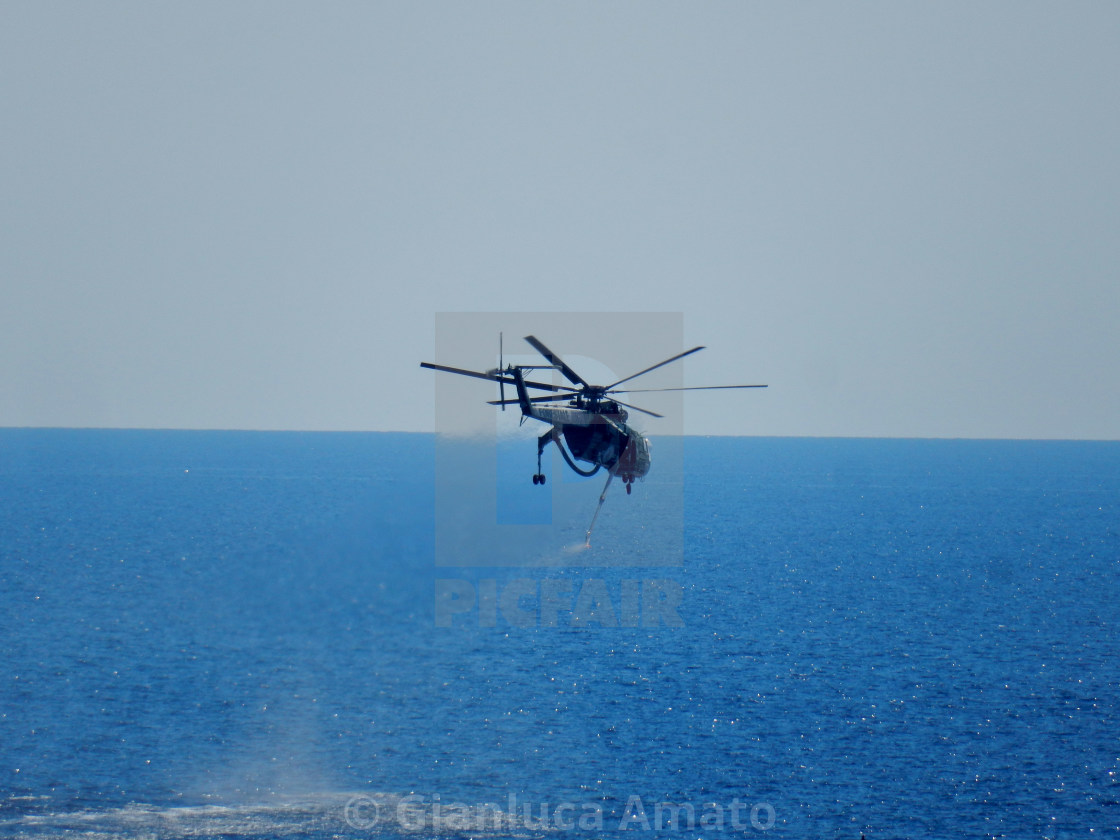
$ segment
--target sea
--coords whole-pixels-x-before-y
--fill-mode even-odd
[[[2,429],[0,441],[0,838],[642,838],[1087,838],[1120,836],[1120,442],[653,437],[653,466],[647,481],[610,487],[588,549],[585,534],[603,478],[568,485],[547,461],[548,485],[534,486],[535,446],[489,448],[482,457],[501,462],[477,477],[491,513],[456,516],[472,499],[440,493],[451,477],[433,434]],[[577,500],[578,513],[507,512],[517,499],[562,492]],[[508,533],[511,545],[532,545],[523,564],[498,551]],[[479,548],[457,564],[445,549],[459,544]],[[511,457],[521,484],[505,486]],[[679,464],[658,481],[659,464]]]

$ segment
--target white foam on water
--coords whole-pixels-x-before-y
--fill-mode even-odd
[[[290,797],[275,797],[263,802],[172,806],[132,804],[123,807],[30,814],[0,822],[0,835],[17,840],[61,840],[78,836],[86,840],[163,840],[170,838],[297,838],[426,837],[439,836],[532,838],[542,835],[543,829],[526,830],[515,814],[506,813],[494,803],[472,804],[440,801],[438,797],[378,792],[327,792]]]

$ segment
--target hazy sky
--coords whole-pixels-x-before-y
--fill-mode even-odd
[[[1113,3],[621,3],[148,3],[4,2],[0,19],[0,425],[407,430],[433,429],[435,374],[417,367],[436,353],[436,312],[682,312],[685,346],[708,345],[682,365],[686,383],[769,382],[769,390],[691,394],[684,399],[684,431],[716,434],[1120,438],[1120,5]],[[479,367],[492,365],[498,337],[480,333],[477,357],[441,361]],[[522,326],[510,323],[505,343],[519,342]]]

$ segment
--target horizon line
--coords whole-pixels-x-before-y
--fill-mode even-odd
[[[808,434],[742,434],[697,433],[693,434],[653,434],[645,436],[656,438],[744,438],[790,440],[898,440],[1022,442],[1080,442],[1119,443],[1120,438],[970,436],[964,435],[926,435]],[[250,428],[230,427],[115,426],[40,426],[0,425],[0,431],[66,431],[215,432],[278,434],[405,434],[471,438],[479,435],[446,435],[437,431],[350,429]]]

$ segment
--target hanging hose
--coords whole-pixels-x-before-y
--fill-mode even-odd
[[[585,547],[590,548],[591,533],[594,527],[600,511],[605,500],[608,489],[615,474],[609,472],[608,477],[600,496],[597,507],[587,531]]]
[[[600,465],[596,464],[593,469],[589,470],[583,469],[576,465],[574,461],[569,455],[562,444],[557,434],[553,439],[569,467],[578,474],[585,477],[590,477],[597,473],[600,469]]]

